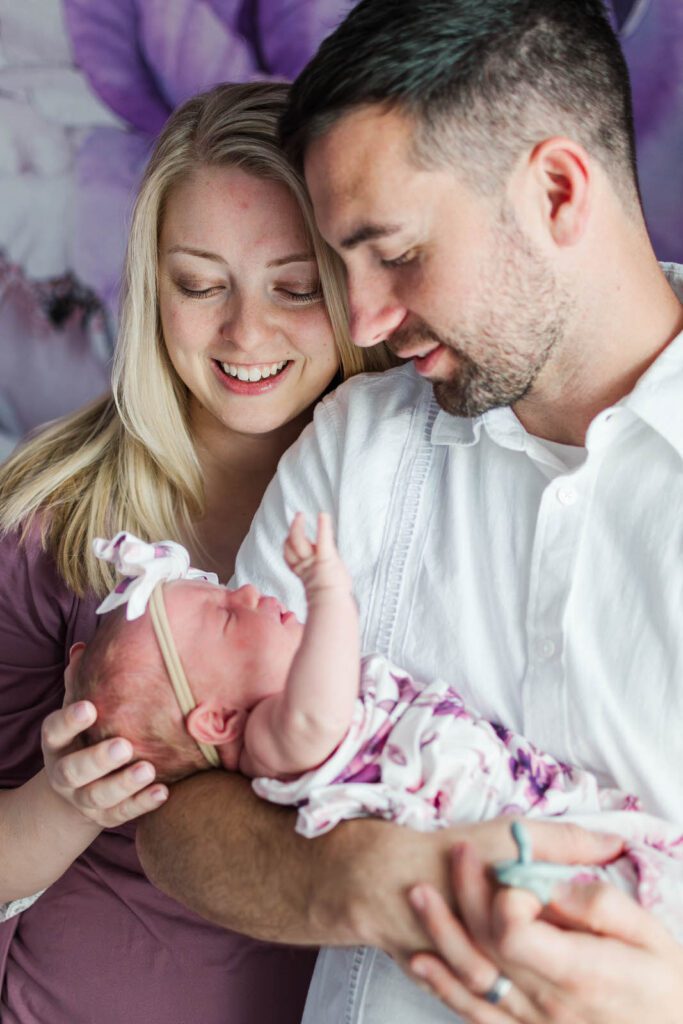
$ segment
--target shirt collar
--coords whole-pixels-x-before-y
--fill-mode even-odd
[[[632,392],[617,405],[628,410],[664,437],[683,458],[683,332],[672,340],[639,380]],[[498,408],[473,419],[453,416],[440,409],[432,426],[431,440],[434,445],[454,445],[465,447],[477,445],[484,427],[493,441],[508,449],[521,451],[526,449],[529,436],[511,408]],[[663,264],[663,269],[675,293],[683,302],[683,266],[675,264]],[[604,410],[592,423],[588,433],[595,434],[603,420],[608,418],[610,410]]]
[[[670,443],[683,458],[683,331],[673,339],[638,381],[631,393],[620,403],[649,425]],[[683,302],[683,267],[675,264],[664,264],[663,268],[672,287],[679,298]]]

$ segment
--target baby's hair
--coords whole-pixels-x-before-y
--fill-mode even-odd
[[[89,745],[114,736],[121,736],[132,742],[135,760],[149,760],[156,768],[156,781],[172,782],[209,767],[194,741],[187,732],[149,620],[149,613],[134,621],[126,621],[124,606],[106,614],[100,622],[94,638],[85,651],[74,673],[73,686],[74,700],[90,700],[97,708],[97,720],[83,735],[83,743]]]

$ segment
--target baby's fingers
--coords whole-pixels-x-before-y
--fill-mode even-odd
[[[316,549],[318,557],[325,558],[333,557],[336,553],[336,549],[332,524],[332,519],[329,513],[320,512],[318,516]]]
[[[285,555],[289,564],[296,563],[305,560],[310,559],[314,551],[313,546],[306,535],[305,516],[300,512],[295,515],[292,522],[285,546]]]

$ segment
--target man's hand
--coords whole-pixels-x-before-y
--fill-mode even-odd
[[[487,822],[458,826],[431,833],[423,833],[379,822],[361,821],[355,839],[355,854],[350,847],[348,862],[344,857],[345,884],[341,892],[330,896],[339,900],[339,905],[328,908],[329,916],[346,915],[353,941],[382,948],[405,967],[416,949],[439,948],[434,939],[426,944],[424,931],[405,914],[405,899],[418,882],[430,883],[424,887],[451,905],[451,849],[454,843],[476,850],[476,856],[486,865],[515,855],[516,849],[511,836],[509,818],[499,818]],[[571,863],[605,863],[618,855],[624,845],[620,838],[586,831],[572,824],[531,821],[526,823],[539,859]],[[480,983],[479,992],[487,990],[499,971],[465,933],[459,948],[460,972]]]
[[[553,1022],[559,1024],[679,1024],[683,1002],[683,950],[668,932],[646,911],[625,894],[607,885],[563,886],[548,908],[543,908],[532,894],[520,890],[498,889],[488,878],[485,867],[469,844],[454,850],[452,878],[459,913],[468,934],[515,986],[501,1005],[521,1020]],[[464,929],[438,894],[427,887],[418,887],[419,916],[443,959],[428,955],[413,957],[411,967],[422,981],[428,983],[445,1003],[460,1012],[466,998],[462,991],[473,988],[472,979],[462,972],[459,949]],[[479,1021],[479,1017],[465,1015],[468,1020]]]

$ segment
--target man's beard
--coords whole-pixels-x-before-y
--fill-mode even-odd
[[[479,297],[467,315],[468,322],[449,331],[438,331],[422,320],[394,332],[386,343],[397,354],[418,342],[432,341],[442,345],[457,356],[458,364],[449,377],[433,382],[434,394],[440,406],[450,414],[463,417],[475,417],[494,408],[514,405],[528,395],[555,348],[565,335],[567,304],[548,265],[529,244],[510,212],[502,211],[496,242],[497,254],[484,266],[489,283],[486,295]]]

